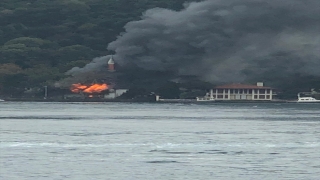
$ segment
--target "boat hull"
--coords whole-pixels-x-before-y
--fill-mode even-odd
[[[315,103],[320,103],[320,100],[318,101],[305,102],[297,101],[297,103],[309,103],[307,104],[312,103],[310,104]]]
[[[320,103],[320,100],[318,100],[312,97],[298,97],[297,103]]]

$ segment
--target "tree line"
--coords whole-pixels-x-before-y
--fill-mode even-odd
[[[21,0],[1,0],[0,6],[0,92],[3,94],[21,93],[28,88],[40,87],[51,84],[64,77],[65,72],[75,66],[82,67],[96,57],[108,54],[106,48],[108,44],[116,39],[116,38],[123,30],[124,25],[128,22],[139,19],[143,12],[148,9],[157,7],[168,8],[176,10],[182,9],[185,0],[118,0],[33,0],[26,1]]]

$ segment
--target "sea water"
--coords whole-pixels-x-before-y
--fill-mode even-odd
[[[176,180],[215,179],[229,180],[268,179],[299,179],[318,180],[320,176],[320,104],[239,104],[173,104],[141,103],[56,103],[0,102],[0,180],[40,180],[44,179],[63,180],[115,179],[120,180],[167,180],[172,179]]]

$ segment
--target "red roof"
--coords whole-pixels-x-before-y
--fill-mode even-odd
[[[239,84],[228,84],[230,85],[226,85],[216,86],[215,89],[272,89],[274,88],[262,86],[253,85]]]

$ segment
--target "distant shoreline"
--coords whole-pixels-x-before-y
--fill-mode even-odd
[[[194,104],[213,104],[240,103],[296,103],[296,101],[294,100],[282,100],[262,101],[258,101],[238,100],[218,101],[204,102],[200,102],[192,99],[188,99],[188,101],[181,99],[175,99],[175,101],[169,100],[158,101],[151,99],[53,99],[27,98],[1,98],[7,102],[116,102],[133,103],[137,102],[138,103],[143,103],[141,102],[150,103],[156,103],[160,104],[167,103],[173,103]]]

